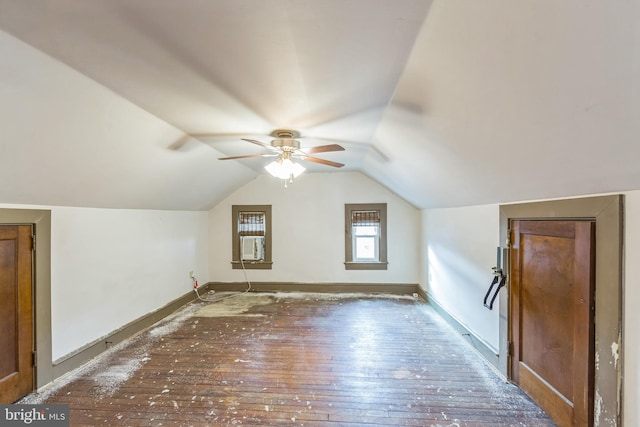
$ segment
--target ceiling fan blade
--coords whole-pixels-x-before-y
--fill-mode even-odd
[[[218,160],[228,160],[241,159],[251,158],[272,157],[276,157],[279,155],[277,154],[254,154],[250,155],[245,155],[226,157],[218,158]]]
[[[330,145],[326,145],[311,147],[309,147],[301,149],[301,151],[307,154],[312,154],[328,152],[340,151],[344,151],[345,149],[341,146],[337,144],[328,144]]]
[[[244,138],[241,138],[242,140],[255,144],[273,151],[278,151],[278,149],[269,144],[261,142],[256,140]]]
[[[344,166],[344,164],[327,160],[315,157],[303,156],[300,158],[303,160],[321,164],[334,167],[339,168]]]

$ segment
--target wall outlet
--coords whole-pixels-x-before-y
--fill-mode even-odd
[[[189,272],[189,277],[192,278],[194,278],[194,272],[192,271]]]

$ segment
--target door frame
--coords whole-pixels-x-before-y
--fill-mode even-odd
[[[508,247],[509,225],[511,219],[526,220],[543,220],[556,219],[579,220],[587,219],[596,221],[595,242],[596,247],[595,300],[595,335],[594,404],[594,427],[605,426],[620,426],[622,417],[623,345],[622,339],[624,290],[622,276],[623,256],[623,195],[612,195],[505,205],[500,205],[500,246]],[[500,299],[499,341],[499,371],[509,379],[508,365],[509,292],[501,292]],[[509,277],[505,286],[510,286]]]
[[[51,322],[51,210],[13,209],[0,208],[0,225],[32,225],[36,237],[32,279],[33,283],[34,348],[36,352],[36,364],[34,372],[34,386],[36,390],[51,382],[53,378]]]

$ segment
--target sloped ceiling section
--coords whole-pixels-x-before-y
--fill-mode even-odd
[[[29,185],[31,194],[11,195],[11,189],[0,189],[0,200],[7,202],[43,202],[152,208],[198,209],[213,204],[237,185],[263,172],[264,160],[217,161],[221,155],[253,154],[261,148],[239,140],[244,136],[268,142],[273,129],[288,128],[302,132],[304,146],[322,145],[333,139],[348,150],[321,156],[347,164],[342,170],[359,170],[385,106],[389,103],[431,1],[344,0],[314,1],[280,0],[184,0],[36,0],[25,2],[0,0],[0,28],[80,73],[85,79],[41,58],[6,35],[3,57],[17,57],[13,65],[15,82],[4,79],[6,90],[22,90],[27,96],[20,101],[23,111],[4,118],[10,130],[0,130],[14,159],[30,157],[34,169],[40,171]],[[49,79],[47,69],[33,67],[27,61],[39,61],[54,69],[60,81]],[[140,111],[97,88],[89,79],[136,105]],[[57,161],[55,166],[31,154],[44,150]],[[57,176],[45,188],[31,188],[44,176]],[[15,172],[14,161],[4,158],[5,175]],[[310,171],[328,171],[326,166],[310,164]],[[34,85],[44,86],[47,92],[33,92]],[[92,92],[101,92],[99,103]],[[16,120],[26,121],[22,127],[16,125]],[[69,184],[74,178],[79,189]]]
[[[348,150],[321,157],[348,164],[343,170],[361,171],[420,208],[459,206],[569,196],[640,188],[639,52],[640,14],[637,2],[465,0],[260,0],[28,0],[0,0],[0,105],[0,202],[156,209],[206,209],[262,172],[263,160],[217,161],[219,156],[257,153],[260,148],[239,140],[242,136],[267,141],[273,129],[292,128],[302,133],[305,147],[337,141]],[[309,172],[333,172],[332,168],[310,164]]]
[[[365,162],[364,170],[418,207],[447,207],[571,196],[640,188],[640,66],[640,9],[636,2],[556,1],[443,0],[434,2],[394,95],[374,138],[374,147],[388,159],[384,162],[372,152]]]
[[[202,210],[253,177],[252,171],[238,163],[215,164],[217,156],[212,148],[190,142],[194,150],[179,152],[170,149],[172,144],[184,137],[184,133],[82,75],[4,33],[0,33],[0,52],[5,59],[0,67],[0,201],[4,203],[93,207]]]

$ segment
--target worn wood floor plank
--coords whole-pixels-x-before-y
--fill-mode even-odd
[[[246,294],[215,303],[195,303],[117,348],[71,376],[65,383],[45,393],[28,397],[23,402],[69,403],[71,410],[71,424],[75,426],[168,426],[268,425],[339,426],[554,426],[536,405],[517,388],[500,380],[480,359],[472,348],[423,303],[409,298],[384,298],[366,295],[343,297],[313,294]]]

